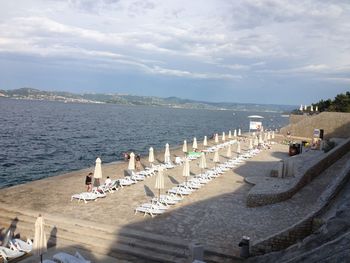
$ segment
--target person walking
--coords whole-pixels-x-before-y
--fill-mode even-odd
[[[135,167],[136,165],[136,170],[139,171],[141,170],[141,165],[142,167],[141,163],[141,159],[139,154],[137,154],[135,160],[136,162]]]
[[[86,187],[87,185],[87,192],[91,192],[92,190],[92,177],[93,173],[91,171],[86,177],[85,182]]]

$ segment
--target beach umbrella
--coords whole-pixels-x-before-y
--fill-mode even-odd
[[[252,150],[253,148],[253,141],[250,137],[249,142],[249,150]]]
[[[219,158],[219,154],[217,148],[214,153],[213,162],[218,163],[220,162]]]
[[[2,246],[6,247],[7,245],[8,247],[8,243],[12,240],[13,236],[13,232],[11,228],[11,225],[9,229],[8,228],[5,234],[2,242]]]
[[[222,135],[222,141],[225,141],[226,139],[225,132],[223,132]]]
[[[158,191],[158,197],[160,201],[160,193],[161,189],[164,189],[164,182],[163,169],[161,166],[160,169],[158,171],[157,178],[156,176],[155,189],[159,190]]]
[[[187,153],[188,152],[187,147],[187,142],[188,141],[184,140],[182,151],[185,153]]]
[[[234,133],[234,137],[237,137],[237,130],[235,128]]]
[[[304,109],[306,112],[307,108],[307,105],[304,105]]]
[[[265,131],[264,136],[264,142],[267,142],[267,133]]]
[[[198,147],[197,144],[197,140],[195,136],[193,140],[193,145],[192,147],[195,151]]]
[[[95,182],[99,187],[99,181],[102,177],[101,159],[98,157],[95,162],[94,176]]]
[[[315,106],[315,111],[318,112],[318,106]]]
[[[41,263],[42,261],[42,255],[47,252],[47,242],[45,233],[44,228],[44,220],[42,216],[40,214],[39,216],[36,220],[35,225],[35,230],[33,246],[33,254],[41,257]]]
[[[299,110],[302,111],[303,111],[303,105],[301,103]]]
[[[228,138],[231,139],[232,139],[232,134],[230,129],[229,131]]]
[[[199,166],[201,170],[201,174],[202,174],[202,170],[207,168],[205,153],[203,152],[202,151],[201,156]]]
[[[151,165],[151,167],[154,161],[154,152],[153,147],[150,147],[149,150],[149,161]]]
[[[238,136],[241,136],[241,129],[238,129]]]
[[[226,158],[227,157],[229,158],[232,157],[231,144],[229,144],[227,148]]]
[[[240,142],[237,142],[237,154],[240,154],[241,153],[241,149]]]
[[[218,134],[216,132],[215,137],[215,143],[218,143],[219,141]]]
[[[204,136],[203,146],[207,146],[208,145],[207,140],[207,136]]]
[[[135,154],[132,152],[131,152],[129,161],[128,168],[130,170],[135,170]]]
[[[271,138],[274,139],[275,139],[275,132],[273,130],[272,133]]]
[[[190,175],[190,168],[189,159],[187,158],[185,158],[185,161],[183,169],[183,175],[185,178],[187,184],[187,177],[191,176]]]
[[[259,144],[258,138],[256,136],[254,139],[254,143],[253,143],[256,148]]]
[[[164,157],[164,163],[171,163],[170,156],[169,144],[167,143],[166,142]]]
[[[313,109],[313,105],[310,106],[310,111],[313,112],[314,110]]]

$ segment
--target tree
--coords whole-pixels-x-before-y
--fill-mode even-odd
[[[350,92],[346,92],[345,94],[338,94],[334,99],[334,100],[329,99],[325,101],[323,100],[322,100],[317,103],[313,104],[314,106],[318,106],[318,110],[321,112],[323,111],[342,112],[350,112]]]

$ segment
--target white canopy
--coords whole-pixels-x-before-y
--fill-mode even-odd
[[[184,140],[182,151],[185,153],[187,153],[188,152],[187,147],[187,142],[188,141]]]
[[[263,116],[255,115],[251,115],[247,117],[250,118],[260,119],[265,118]]]
[[[98,157],[95,162],[96,163],[95,165],[94,174],[94,178],[100,179],[101,177],[102,179],[102,172],[101,163],[101,159]]]
[[[194,137],[193,142],[193,146],[192,147],[193,149],[197,149],[198,148],[197,141],[196,137]]]
[[[203,146],[207,146],[208,145],[207,140],[207,136],[204,136]]]
[[[135,170],[135,154],[132,152],[131,152],[129,161],[128,168],[130,170]]]
[[[152,163],[154,162],[154,152],[153,147],[150,147],[149,150],[149,162]]]
[[[217,148],[214,153],[213,162],[217,163],[220,162],[219,158],[219,154]]]
[[[201,155],[199,166],[201,169],[206,169],[207,167],[206,161],[206,157],[204,152],[202,152]]]

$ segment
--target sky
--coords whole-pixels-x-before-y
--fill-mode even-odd
[[[91,0],[0,0],[0,89],[12,89],[24,87],[80,93],[115,93],[167,97],[172,96],[205,101],[300,105],[334,97],[339,94],[350,90],[350,0],[300,0],[296,1],[280,0]]]

